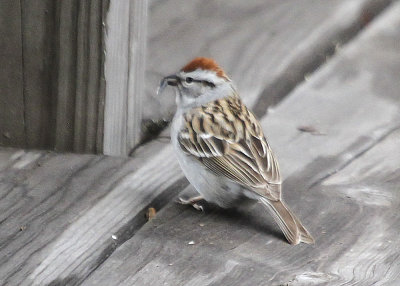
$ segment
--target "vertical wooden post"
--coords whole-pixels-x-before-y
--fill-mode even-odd
[[[130,8],[130,25],[129,58],[129,62],[128,95],[127,93],[128,101],[127,136],[127,152],[124,154],[129,154],[133,147],[138,144],[141,136],[142,110],[142,104],[145,93],[145,64],[147,45],[147,24],[148,2],[147,0],[134,0]]]
[[[93,0],[89,1],[69,0],[42,0],[34,1],[22,0],[14,1],[6,0],[0,2],[0,51],[0,60],[2,67],[0,73],[0,145],[36,148],[47,148],[63,151],[68,151],[125,155],[139,142],[142,113],[141,103],[144,92],[145,55],[147,31],[148,0]]]
[[[57,56],[56,57],[55,65],[57,68],[57,78],[52,80],[57,83],[52,95],[56,97],[53,105],[55,117],[55,149],[63,151],[73,149],[75,103],[77,86],[76,77],[77,65],[79,65],[77,55],[77,24],[78,16],[77,18],[78,2],[71,0],[58,2],[56,14],[57,24],[55,47]]]
[[[23,46],[22,50],[23,66],[23,83],[24,105],[20,110],[24,112],[26,136],[26,145],[20,147],[39,148],[47,148],[66,151],[101,153],[103,145],[103,118],[105,89],[104,85],[104,16],[107,12],[108,6],[108,0],[96,0],[88,1],[66,0],[59,1],[47,0],[33,1],[21,0],[21,33],[18,37],[22,39]]]
[[[131,149],[139,142],[140,136],[140,127],[142,115],[141,110],[142,99],[144,92],[144,73],[146,41],[147,12],[148,0],[131,0],[127,1],[111,0],[108,13],[107,20],[105,47],[106,51],[105,68],[106,90],[104,117],[104,137],[103,150],[104,154],[115,155],[127,155]]]
[[[54,76],[56,72],[53,68],[55,27],[54,23],[55,15],[55,1],[51,0],[32,1],[28,0],[21,0],[22,32],[23,46],[24,76],[24,85],[23,85],[25,101],[24,108],[25,115],[26,147],[31,148],[52,148],[51,139],[52,127],[52,105],[53,99],[52,92]]]
[[[59,14],[55,19],[59,19],[57,35],[55,43],[56,51],[56,68],[58,72],[54,94],[56,103],[53,107],[55,111],[55,139],[54,143],[55,149],[91,153],[102,151],[96,141],[103,138],[96,133],[100,132],[103,136],[102,124],[97,120],[103,111],[101,103],[104,96],[102,67],[104,63],[103,28],[103,7],[107,1],[100,0],[88,1],[65,0],[58,2],[57,10]]]
[[[105,94],[104,83],[104,45],[103,40],[105,29],[103,28],[104,14],[104,8],[108,7],[107,1],[98,1],[80,1],[79,5],[77,39],[77,46],[78,62],[75,75],[77,83],[75,110],[74,139],[74,151],[81,152],[88,152],[93,153],[102,151],[103,128],[102,119],[102,115],[104,108],[103,102]]]

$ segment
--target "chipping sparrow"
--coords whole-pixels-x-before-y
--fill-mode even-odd
[[[171,139],[181,167],[188,180],[201,195],[184,202],[200,208],[195,202],[204,199],[225,208],[239,205],[248,200],[259,201],[268,209],[283,232],[289,243],[293,244],[314,242],[313,238],[297,218],[284,203],[281,196],[281,180],[278,164],[263,133],[260,123],[242,102],[231,80],[213,59],[206,58],[196,58],[180,70],[177,74],[165,77],[161,82],[158,93],[162,92],[167,85],[174,86],[177,92],[176,98],[177,110],[172,123],[171,134]]]

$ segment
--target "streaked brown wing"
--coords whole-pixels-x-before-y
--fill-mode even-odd
[[[223,176],[248,188],[270,199],[276,199],[280,197],[280,187],[281,181],[278,165],[264,136],[260,125],[253,115],[240,101],[236,96],[231,98],[218,100],[200,108],[193,110],[185,115],[185,127],[178,136],[178,140],[183,151],[189,155],[193,156],[201,162],[211,171],[218,176]]]

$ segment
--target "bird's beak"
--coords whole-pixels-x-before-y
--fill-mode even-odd
[[[170,75],[165,77],[161,80],[160,85],[158,89],[157,94],[160,95],[163,91],[167,85],[173,86],[177,86],[180,80],[178,76],[176,75]]]

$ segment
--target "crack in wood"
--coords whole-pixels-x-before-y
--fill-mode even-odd
[[[88,272],[86,276],[82,279],[80,279],[80,283],[89,278],[93,272],[95,272],[107,259],[115,251],[128,240],[134,236],[136,232],[140,230],[147,222],[146,213],[148,208],[152,207],[159,211],[170,202],[173,198],[177,196],[180,191],[190,185],[186,178],[183,177],[170,186],[164,191],[145,206],[143,208],[140,212],[127,223],[117,231],[115,233],[116,240],[108,245],[102,252],[99,256],[95,264],[96,266]]]
[[[389,136],[396,131],[400,129],[400,125],[396,125],[384,132],[382,134],[375,138],[371,138],[371,140],[366,143],[361,149],[356,151],[355,153],[350,156],[348,156],[349,152],[347,151],[341,153],[346,155],[350,158],[346,160],[341,162],[341,164],[333,169],[327,171],[326,173],[310,184],[309,188],[311,189],[316,186],[319,185],[325,180],[339,172],[356,160],[358,159],[371,149],[381,142]]]

